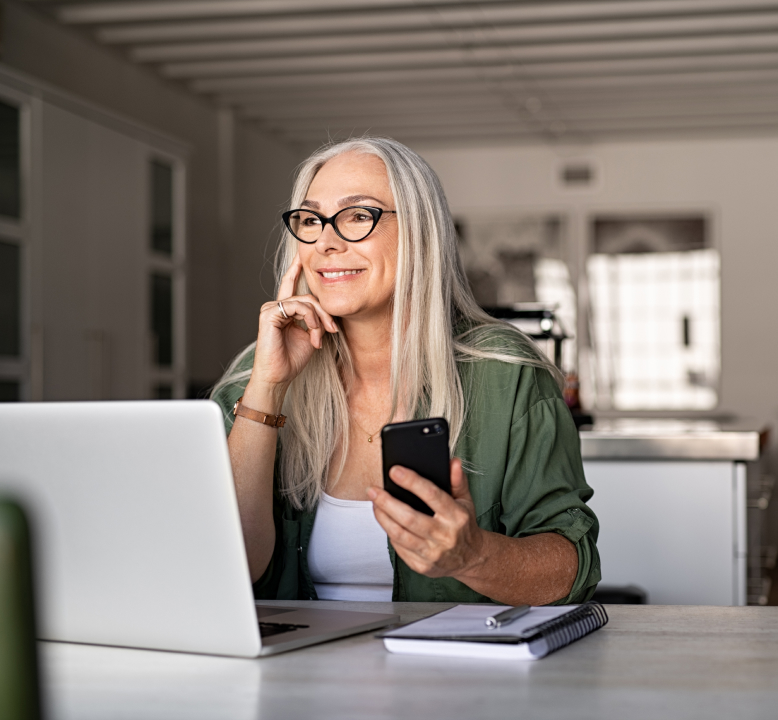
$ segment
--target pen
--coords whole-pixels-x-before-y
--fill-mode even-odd
[[[495,629],[508,624],[528,613],[531,608],[531,605],[521,605],[509,609],[493,616],[488,617],[485,621],[485,625],[490,628]]]

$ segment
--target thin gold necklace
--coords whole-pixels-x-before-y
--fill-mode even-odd
[[[367,441],[372,444],[373,438],[379,431],[378,430],[372,433],[368,433],[357,421],[353,414],[354,413],[350,413],[351,418],[360,430],[368,436]]]

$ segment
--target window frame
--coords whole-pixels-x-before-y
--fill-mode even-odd
[[[721,414],[722,401],[723,353],[723,328],[722,324],[723,308],[723,263],[720,238],[720,217],[716,208],[703,205],[652,204],[643,206],[590,206],[581,212],[581,225],[576,244],[578,261],[576,269],[578,305],[578,337],[587,342],[578,341],[579,375],[584,375],[581,371],[581,349],[592,351],[589,323],[591,319],[590,294],[588,284],[587,268],[588,258],[594,254],[595,221],[604,217],[646,217],[665,218],[698,216],[704,218],[707,234],[705,247],[715,250],[719,253],[719,315],[717,320],[719,343],[718,375],[712,387],[716,395],[716,405],[707,409],[678,408],[656,409],[632,409],[602,408],[592,404],[587,405],[587,409],[595,413],[598,417],[607,418],[633,417],[638,418],[703,418],[716,417]],[[585,402],[590,403],[593,396],[588,385],[590,378],[580,377],[581,387]]]
[[[19,219],[0,215],[0,240],[15,245],[19,248],[20,278],[20,344],[18,357],[0,356],[0,380],[19,383],[19,401],[42,400],[42,343],[35,340],[40,340],[40,327],[34,332],[32,320],[32,262],[33,258],[31,209],[33,171],[32,136],[34,98],[4,84],[0,84],[0,101],[19,109],[20,180],[20,196]]]
[[[147,320],[147,372],[146,385],[148,397],[154,398],[158,386],[171,385],[173,399],[186,399],[188,369],[187,365],[186,300],[187,265],[186,250],[186,165],[181,157],[155,149],[146,154],[146,168],[148,187],[146,202],[146,234],[145,243],[146,269],[145,316]],[[172,277],[173,330],[172,365],[163,367],[156,364],[153,351],[154,339],[151,323],[151,312],[152,278],[153,274],[166,274]],[[172,169],[173,190],[172,195],[173,208],[172,215],[172,252],[168,255],[153,249],[151,239],[153,214],[152,199],[152,166],[154,162],[169,165]]]

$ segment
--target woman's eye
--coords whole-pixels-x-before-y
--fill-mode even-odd
[[[309,227],[314,226],[320,224],[319,218],[309,216],[303,219],[301,224]]]

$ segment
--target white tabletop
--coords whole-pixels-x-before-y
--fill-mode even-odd
[[[603,629],[542,660],[531,662],[466,660],[389,654],[371,633],[276,656],[247,660],[57,643],[40,644],[47,715],[51,720],[120,720],[318,718],[356,719],[387,718],[495,719],[499,718],[639,720],[643,718],[775,718],[778,706],[778,607],[609,606],[610,623]],[[318,603],[354,609],[399,613],[404,620],[412,620],[449,606],[440,604]],[[312,603],[278,603],[305,606]]]

